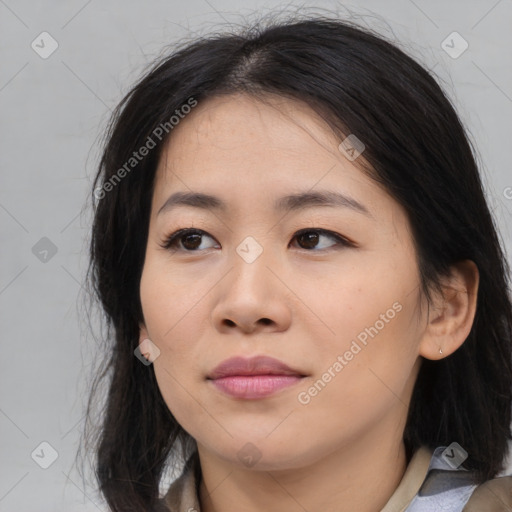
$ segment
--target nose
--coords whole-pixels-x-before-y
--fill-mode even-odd
[[[263,252],[257,259],[251,262],[246,261],[235,252],[231,260],[232,264],[231,270],[216,288],[216,300],[212,313],[212,320],[214,325],[219,332],[226,333],[237,331],[247,334],[262,332],[281,332],[289,328],[291,317],[291,305],[288,300],[289,292],[282,277],[278,278],[284,272]]]

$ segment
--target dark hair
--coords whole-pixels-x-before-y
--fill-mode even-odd
[[[117,106],[106,133],[106,142],[93,187],[97,194],[110,181],[109,191],[95,204],[88,277],[104,311],[113,344],[106,347],[105,368],[94,385],[91,400],[99,380],[109,375],[109,389],[96,451],[96,471],[102,493],[113,511],[155,510],[159,502],[159,484],[167,462],[194,452],[194,442],[176,421],[161,396],[152,366],[146,367],[133,355],[139,341],[139,325],[143,320],[139,291],[146,246],[155,173],[162,149],[172,130],[158,141],[153,132],[164,123],[192,98],[199,102],[218,95],[243,92],[263,100],[273,94],[309,104],[340,137],[353,133],[366,145],[364,170],[404,207],[412,227],[422,287],[427,299],[454,262],[467,259],[476,262],[480,275],[476,315],[469,337],[454,354],[436,361],[423,359],[414,390],[403,435],[408,457],[422,444],[433,448],[456,441],[469,453],[464,467],[474,471],[481,483],[502,471],[510,435],[512,391],[512,311],[507,263],[485,197],[472,147],[452,105],[432,75],[393,43],[351,22],[320,16],[251,26],[235,33],[213,34],[190,42],[156,62]],[[151,136],[157,146],[129,172],[113,182],[116,173]]]

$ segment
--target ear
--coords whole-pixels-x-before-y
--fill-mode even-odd
[[[434,304],[430,305],[426,329],[419,346],[419,354],[426,358],[434,360],[441,359],[455,352],[466,340],[471,330],[476,312],[479,281],[479,273],[478,268],[472,260],[463,260],[453,265],[449,276],[444,278],[442,283],[443,293],[434,298]]]
[[[138,347],[141,355],[142,355],[148,363],[144,362],[144,364],[148,365],[154,362],[158,358],[160,354],[160,350],[156,344],[150,340],[148,332],[144,324],[140,322],[139,327],[139,342]]]

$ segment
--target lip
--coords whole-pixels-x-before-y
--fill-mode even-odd
[[[277,359],[267,356],[256,356],[251,358],[237,357],[233,357],[222,362],[208,375],[208,379],[216,379],[231,376],[270,375],[288,375],[303,376],[299,371],[291,368],[283,362]]]
[[[300,372],[290,367],[283,362],[268,356],[258,356],[250,358],[236,357],[225,360],[221,363],[208,375],[207,379],[219,390],[233,397],[247,399],[257,399],[266,397],[274,394],[301,381],[306,376]]]

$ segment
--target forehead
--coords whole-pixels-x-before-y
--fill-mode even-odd
[[[231,183],[255,178],[270,185],[305,179],[312,186],[334,166],[338,167],[338,175],[342,171],[345,178],[360,181],[368,181],[368,177],[359,169],[356,162],[351,162],[338,150],[339,138],[321,116],[305,103],[273,95],[265,97],[263,101],[244,94],[234,94],[206,99],[198,104],[173,130],[162,153],[157,172],[157,181],[174,181],[178,175],[194,180],[222,182],[226,180]],[[365,157],[359,156],[360,163]]]

